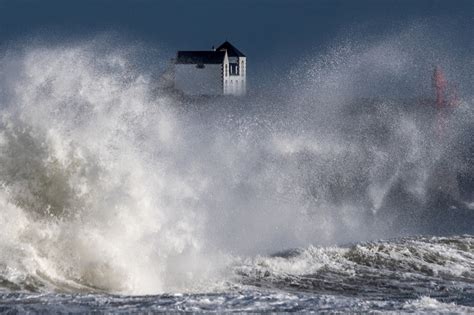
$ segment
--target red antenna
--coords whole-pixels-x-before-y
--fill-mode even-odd
[[[457,106],[459,102],[458,101],[457,90],[454,88],[448,92],[448,83],[440,67],[436,65],[433,75],[433,87],[435,90],[436,98],[437,120],[437,129],[438,137],[441,139],[443,135],[446,128],[448,109],[451,107]]]
[[[436,96],[436,105],[437,109],[441,109],[441,108],[445,107],[445,98],[446,94],[447,82],[442,71],[441,70],[439,66],[436,66],[434,71],[433,78],[433,87],[435,88]]]

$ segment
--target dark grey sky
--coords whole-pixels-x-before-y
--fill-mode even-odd
[[[203,50],[228,39],[249,56],[249,64],[255,64],[254,69],[273,69],[276,74],[287,69],[308,53],[318,53],[333,44],[334,38],[357,37],[367,40],[380,38],[394,32],[408,24],[418,21],[429,24],[434,33],[447,33],[452,43],[468,51],[472,47],[474,23],[474,0],[468,0],[285,0],[169,0],[165,1],[139,0],[79,0],[75,1],[55,0],[0,0],[0,43],[38,36],[47,37],[51,40],[58,40],[89,37],[102,32],[113,32],[124,38],[164,48],[171,55],[176,49],[191,50]]]

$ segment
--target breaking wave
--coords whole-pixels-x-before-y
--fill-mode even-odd
[[[404,83],[413,60],[402,45],[386,42],[358,51],[339,49],[311,63],[309,72],[297,70],[288,78],[293,84],[291,92],[244,98],[185,99],[160,88],[152,76],[134,68],[134,50],[105,49],[99,41],[51,47],[28,45],[3,51],[0,61],[0,284],[3,291],[92,291],[135,294],[180,291],[217,290],[243,284],[289,288],[294,282],[300,290],[337,291],[333,276],[348,276],[348,291],[359,281],[354,265],[374,280],[367,290],[374,290],[384,271],[392,275],[404,272],[472,279],[464,270],[472,269],[472,238],[461,238],[405,241],[330,248],[317,246],[413,234],[472,233],[472,159],[472,100],[462,85],[459,90],[465,93],[452,113],[443,140],[438,139],[432,125],[436,112],[430,104],[431,90],[420,87],[426,99],[375,96],[356,84],[362,78],[374,83],[387,74]],[[290,248],[307,248],[283,258],[238,258],[272,253]],[[431,67],[421,67],[430,81]]]
[[[389,295],[393,299],[411,299],[423,295],[463,304],[471,305],[474,301],[471,297],[474,291],[474,279],[472,271],[474,267],[474,239],[469,236],[454,237],[408,238],[397,240],[365,243],[344,247],[312,247],[302,250],[294,250],[277,254],[271,257],[259,257],[246,260],[234,268],[242,283],[265,288],[277,288],[290,291],[307,292],[363,297],[382,300]]]

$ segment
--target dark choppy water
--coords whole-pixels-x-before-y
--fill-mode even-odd
[[[248,290],[236,293],[206,294],[178,294],[147,296],[125,296],[95,295],[91,294],[83,295],[26,294],[13,294],[3,295],[0,310],[6,313],[18,312],[22,313],[31,312],[52,313],[59,312],[68,313],[101,312],[127,313],[132,312],[247,312],[353,312],[388,311],[439,313],[473,313],[473,307],[466,306],[453,303],[444,303],[430,297],[422,297],[410,300],[399,301],[383,300],[369,300],[353,297],[297,293],[290,293],[267,291],[256,291]]]
[[[0,310],[7,312],[65,312],[69,313],[92,312],[171,312],[175,311],[196,312],[216,311],[247,312],[272,312],[315,311],[347,312],[390,311],[439,313],[472,313],[474,309],[474,238],[470,235],[454,237],[407,238],[396,240],[356,244],[351,246],[326,248],[314,247],[282,253],[268,257],[262,256],[245,259],[236,258],[228,268],[235,274],[222,288],[200,293],[148,295],[143,296],[112,295],[100,293],[68,294],[12,292],[1,293]]]

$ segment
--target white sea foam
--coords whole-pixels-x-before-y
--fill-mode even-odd
[[[428,153],[423,123],[393,107],[395,102],[375,100],[377,109],[364,101],[371,113],[348,118],[330,106],[348,101],[354,87],[348,81],[359,72],[355,66],[344,72],[347,63],[359,56],[362,68],[373,56],[389,49],[384,45],[348,59],[342,55],[327,69],[316,63],[312,77],[297,94],[281,104],[280,111],[263,115],[232,111],[232,102],[226,99],[203,101],[203,108],[154,89],[154,80],[133,68],[133,59],[118,49],[110,51],[94,41],[53,47],[29,46],[5,52],[0,62],[0,183],[0,223],[0,273],[13,289],[96,290],[134,294],[179,291],[213,290],[225,283],[229,265],[241,260],[231,257],[270,253],[282,249],[378,237],[399,232],[390,229],[392,222],[381,220],[368,229],[368,217],[386,206],[387,198],[396,184],[405,187],[407,195],[422,205],[427,196],[427,174],[435,159]],[[261,260],[273,270],[299,275],[333,264],[346,249],[325,250],[310,246],[303,260]],[[375,67],[397,72],[405,66],[396,53],[395,61],[386,63],[377,58]],[[272,100],[250,99],[255,108]],[[369,122],[374,122],[376,131],[363,127]]]
[[[454,303],[444,303],[437,300],[433,298],[426,296],[421,297],[421,298],[404,303],[403,310],[413,312],[418,312],[434,314],[448,313],[465,314],[471,314],[474,310],[474,308],[466,306],[459,306]]]

